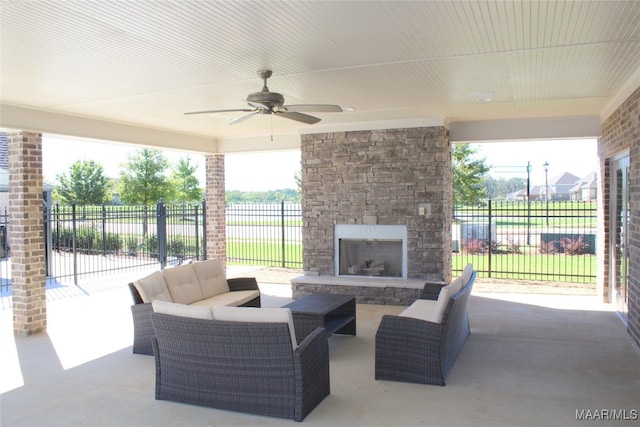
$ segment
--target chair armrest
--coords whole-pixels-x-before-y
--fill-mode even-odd
[[[230,290],[231,291],[259,290],[259,288],[256,279],[253,277],[241,277],[239,278],[234,278],[226,279]]]
[[[441,369],[441,346],[443,325],[422,320],[398,316],[384,315],[376,333],[375,342],[375,378],[421,383],[430,383],[443,384]]]
[[[137,289],[133,283],[128,283],[128,286],[134,302],[134,304],[141,304],[144,302],[143,301]]]
[[[148,303],[143,303],[141,304],[135,304],[131,306],[133,321],[134,338],[133,343],[133,353],[152,355],[153,353],[151,338],[154,334],[154,330],[151,320],[151,315],[153,312],[152,304]]]
[[[444,283],[426,283],[423,289],[421,294],[420,299],[437,300],[439,295],[440,291],[445,285]]]
[[[329,358],[328,337],[326,330],[323,328],[317,328],[306,337],[294,351],[294,366],[296,390],[295,399],[295,421],[302,421],[330,392]]]

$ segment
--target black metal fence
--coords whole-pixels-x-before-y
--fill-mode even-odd
[[[461,272],[467,262],[472,262],[480,277],[584,283],[595,283],[596,273],[596,226],[597,206],[595,202],[545,201],[529,202],[489,201],[478,206],[468,207],[458,207],[454,210],[453,237],[453,274]]]
[[[596,204],[591,202],[522,202],[489,201],[479,206],[455,208],[453,226],[453,273],[460,273],[467,262],[472,262],[481,277],[509,279],[595,283],[596,267]],[[142,206],[91,206],[83,207],[55,205],[45,211],[46,269],[48,280],[78,282],[80,276],[100,275],[119,270],[141,269],[206,258],[206,204],[165,205],[161,201],[155,208]],[[302,268],[302,217],[300,204],[283,202],[234,204],[226,206],[227,258],[229,263]],[[10,284],[10,249],[7,245],[8,216],[6,210],[0,217],[0,291]]]
[[[279,203],[244,203],[229,205],[226,208],[227,258],[229,262],[296,268],[302,267],[302,212],[300,203],[289,203],[284,201]]]

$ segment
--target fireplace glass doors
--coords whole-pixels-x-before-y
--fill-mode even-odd
[[[376,240],[354,239],[339,239],[339,275],[375,276],[384,277],[402,277],[402,266],[403,244],[402,240]]]

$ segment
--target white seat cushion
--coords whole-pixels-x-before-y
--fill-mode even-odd
[[[211,309],[215,320],[243,322],[276,323],[288,323],[292,346],[295,351],[297,345],[292,314],[290,309],[286,308],[263,308],[241,307],[234,307],[216,306]]]
[[[199,319],[213,320],[213,316],[209,307],[200,307],[191,305],[187,305],[163,301],[158,300],[154,300],[152,304],[153,310],[156,313],[160,313],[175,316],[185,317]]]
[[[399,316],[404,317],[408,317],[426,321],[433,322],[434,314],[436,312],[437,304],[437,300],[418,299],[412,303],[412,304],[399,314]]]
[[[141,298],[144,303],[150,303],[155,300],[159,300],[173,302],[172,297],[166,284],[162,271],[157,271],[133,283]]]
[[[226,272],[220,259],[213,259],[197,262],[192,264],[202,291],[203,297],[207,298],[228,292],[230,291],[226,278]]]
[[[249,290],[245,291],[239,291],[229,292],[217,295],[193,303],[190,305],[211,307],[218,306],[240,306],[260,295],[259,291],[255,290]]]
[[[166,284],[174,303],[189,304],[203,299],[203,295],[195,272],[192,264],[188,264],[166,269],[165,269],[163,273]]]

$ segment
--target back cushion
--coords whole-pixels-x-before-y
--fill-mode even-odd
[[[165,282],[162,271],[157,271],[145,277],[134,282],[133,283],[144,303],[150,303],[155,300],[172,301],[172,297]]]
[[[226,272],[220,259],[212,259],[192,264],[201,288],[204,298],[208,298],[228,292],[230,291],[226,278]]]
[[[163,273],[167,287],[174,302],[184,304],[189,304],[203,299],[203,295],[192,264],[188,264],[167,269],[165,269]]]
[[[218,320],[244,322],[275,323],[288,323],[293,350],[297,347],[295,332],[291,310],[287,308],[265,308],[243,307],[216,306],[211,309],[214,319]]]
[[[465,266],[461,276],[462,280],[462,286],[466,286],[470,279],[473,272],[473,264],[469,263]]]
[[[444,313],[451,297],[457,293],[462,287],[462,278],[457,278],[449,285],[443,287],[440,292],[435,309],[432,316],[431,321],[437,323],[441,323],[443,318]]]
[[[153,311],[156,313],[160,313],[175,316],[199,319],[213,320],[213,316],[209,307],[194,306],[156,300],[152,303]]]

